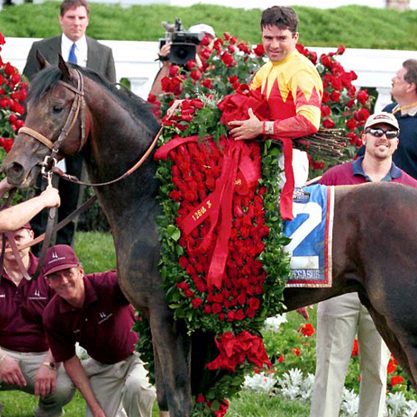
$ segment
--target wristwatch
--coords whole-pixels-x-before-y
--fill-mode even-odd
[[[44,362],[41,364],[47,367],[52,370],[56,370],[56,363],[52,361],[50,362]]]

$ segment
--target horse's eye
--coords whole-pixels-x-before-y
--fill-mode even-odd
[[[63,109],[63,107],[61,106],[56,105],[52,107],[53,112],[56,113],[60,113]]]

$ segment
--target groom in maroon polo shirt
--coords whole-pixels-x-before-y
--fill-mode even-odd
[[[6,240],[6,248],[3,260],[3,268],[0,274],[0,390],[19,390],[39,397],[39,403],[34,413],[35,417],[60,417],[63,412],[63,406],[70,401],[74,393],[74,387],[62,368],[57,364],[48,348],[47,340],[42,322],[42,314],[47,304],[54,294],[43,278],[34,276],[39,261],[30,251],[30,246],[20,250],[16,253],[10,250],[10,242]],[[34,237],[29,222],[8,235],[8,239],[13,239],[15,244],[19,247],[29,243]],[[21,257],[21,262],[27,272],[27,276],[17,261],[17,256]]]
[[[85,275],[76,255],[71,247],[66,245],[55,245],[49,249],[43,269],[43,274],[49,285],[56,293],[44,311],[43,318],[49,344],[55,359],[63,362],[67,373],[86,400],[87,406],[86,416],[103,417],[114,417],[123,406],[128,417],[151,417],[153,404],[156,396],[154,388],[149,384],[147,373],[134,348],[139,336],[131,330],[135,320],[133,308],[124,296],[118,284],[116,272],[112,271]],[[75,345],[77,341],[91,356],[82,362],[76,355]]]

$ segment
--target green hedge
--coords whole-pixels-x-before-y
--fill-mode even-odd
[[[178,7],[163,5],[148,5],[125,8],[120,6],[98,4],[94,3],[90,5],[92,10],[90,26],[88,30],[89,35],[98,39],[155,41],[163,35],[161,20],[172,22],[179,16],[185,27],[201,22],[212,25],[219,35],[226,31],[241,39],[253,43],[258,43],[260,39],[259,23],[261,11],[257,9],[247,10],[200,4],[189,7]],[[309,46],[337,46],[341,44],[351,48],[398,49],[417,50],[417,11],[399,11],[358,6],[347,6],[334,9],[321,9],[305,7],[294,7],[300,16],[300,42]],[[5,36],[22,37],[44,37],[56,35],[59,31],[58,18],[59,2],[47,2],[42,4],[26,4],[5,8],[0,13],[0,29]]]

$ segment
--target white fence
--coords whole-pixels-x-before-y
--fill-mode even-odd
[[[353,83],[357,86],[376,88],[379,94],[376,106],[378,110],[390,101],[390,94],[391,80],[396,71],[401,68],[402,61],[412,58],[417,59],[417,51],[391,50],[347,49],[339,59],[346,70],[354,70],[359,78]],[[158,49],[158,42],[117,41],[107,40],[100,41],[112,48],[115,61],[117,79],[126,78],[130,80],[133,92],[146,99],[154,78],[160,66],[156,60]],[[38,39],[8,37],[3,47],[2,57],[5,62],[9,61],[21,71],[25,64],[28,52],[33,41]],[[319,54],[335,50],[337,48],[322,48],[308,47]]]

